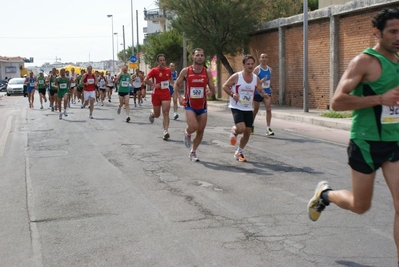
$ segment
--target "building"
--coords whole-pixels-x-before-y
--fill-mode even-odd
[[[29,63],[30,62],[34,60],[32,58],[32,60],[27,58],[19,57],[10,57],[0,56],[0,79],[2,80],[6,78],[14,78],[24,76],[22,75],[27,74],[27,70],[25,68],[25,62]]]
[[[319,0],[318,3],[319,10],[320,9],[328,6],[335,5],[339,5],[344,4],[352,1],[350,0]]]

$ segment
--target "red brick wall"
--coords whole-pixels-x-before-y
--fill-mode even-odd
[[[339,76],[340,78],[347,67],[351,59],[363,51],[366,47],[372,47],[376,44],[377,40],[373,35],[372,28],[371,19],[378,11],[372,10],[368,12],[352,14],[351,16],[344,16],[340,18],[339,23]]]
[[[330,56],[330,40],[329,19],[322,19],[309,22],[308,47],[309,56],[308,75],[308,92],[309,108],[327,109],[330,101],[329,96],[329,92],[330,68],[329,64]],[[341,77],[350,60],[366,48],[374,46],[377,41],[372,33],[371,18],[382,8],[378,8],[345,15],[338,18],[339,30],[339,63],[339,77]],[[285,65],[286,79],[285,104],[297,107],[303,107],[303,37],[302,24],[285,27],[286,58]],[[260,53],[265,52],[269,55],[269,65],[273,68],[272,81],[273,93],[272,104],[278,104],[279,94],[278,35],[277,28],[268,32],[263,33],[250,37],[249,51],[255,58],[259,58]],[[241,63],[242,54],[234,58],[229,56],[229,61],[235,71],[239,71],[243,68]],[[228,76],[224,67],[222,67],[222,85]],[[396,7],[398,6],[393,4],[383,8]],[[226,98],[226,94],[222,95]]]

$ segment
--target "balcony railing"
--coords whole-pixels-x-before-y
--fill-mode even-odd
[[[148,10],[144,9],[144,19],[147,21],[158,21],[165,20],[166,18],[166,14],[164,9],[154,9]]]

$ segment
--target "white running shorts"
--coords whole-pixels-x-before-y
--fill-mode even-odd
[[[94,98],[96,98],[96,94],[95,91],[84,91],[84,99],[85,101],[90,100],[90,98],[96,99]]]

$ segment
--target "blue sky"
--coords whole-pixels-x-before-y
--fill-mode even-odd
[[[132,45],[131,0],[95,0],[67,0],[63,1],[45,0],[32,1],[22,0],[6,0],[7,4],[3,3],[2,13],[0,17],[1,32],[0,39],[0,56],[9,56],[34,57],[35,64],[27,64],[27,66],[40,65],[46,62],[53,63],[57,57],[63,62],[98,61],[112,59],[112,20],[106,15],[113,14],[113,28],[118,37],[114,35],[114,44],[115,58],[118,49],[122,51],[122,25],[125,25],[125,39],[126,47]],[[152,0],[133,0],[133,19],[134,41],[136,45],[136,32],[137,28],[136,21],[136,10],[138,10],[138,20],[139,40],[141,44],[143,39],[143,29],[147,24],[144,19],[143,10],[157,8],[156,2]]]

